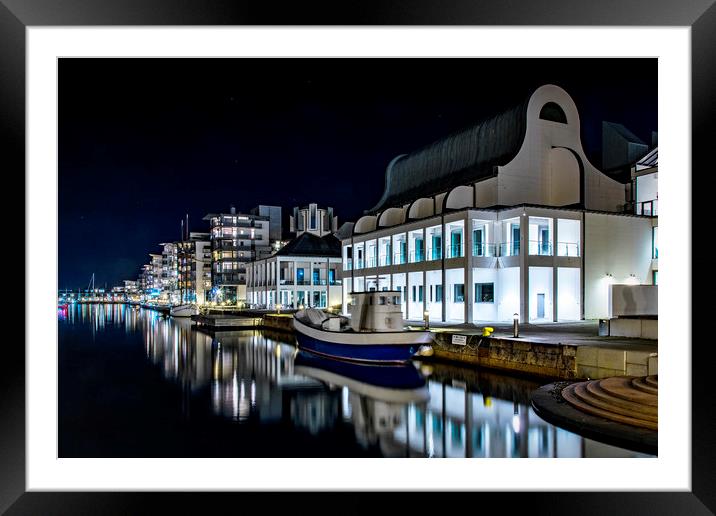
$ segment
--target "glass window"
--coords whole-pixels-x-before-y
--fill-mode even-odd
[[[442,302],[442,298],[443,286],[441,285],[435,285],[435,302]]]
[[[379,304],[381,305],[385,305],[386,303],[386,297],[384,296],[380,296],[379,300]]]
[[[494,303],[494,283],[475,283],[475,302],[480,303]]]
[[[464,284],[454,284],[454,302],[464,302]]]

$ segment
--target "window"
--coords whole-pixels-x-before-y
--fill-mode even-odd
[[[458,303],[459,302],[464,302],[464,284],[455,284],[454,287],[454,302]]]
[[[542,108],[540,112],[539,118],[545,120],[551,121],[564,124],[567,124],[567,121],[565,113],[559,105],[553,102],[547,102]]]
[[[658,271],[653,271],[652,273],[653,285],[658,285]]]
[[[416,287],[414,284],[412,287],[412,301],[415,302],[416,300]]]
[[[418,301],[421,302],[423,301],[424,288],[421,284],[418,288]]]
[[[494,303],[494,283],[475,283],[475,302],[480,303]]]
[[[441,285],[435,285],[435,302],[442,302],[442,298],[443,286]]]
[[[328,274],[329,285],[335,285],[335,269],[329,269]]]
[[[381,305],[385,305],[386,303],[386,297],[384,296],[380,296],[379,299],[379,304]]]
[[[398,305],[400,304],[400,296],[393,296],[393,304]]]

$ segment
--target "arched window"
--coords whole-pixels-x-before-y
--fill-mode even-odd
[[[542,108],[540,112],[539,118],[542,119],[560,123],[567,124],[567,121],[565,113],[559,105],[553,102],[547,102]]]

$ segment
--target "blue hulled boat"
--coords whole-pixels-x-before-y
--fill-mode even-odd
[[[432,336],[429,331],[405,330],[400,301],[400,293],[396,291],[381,291],[377,292],[354,293],[352,302],[349,307],[351,318],[329,314],[314,308],[299,311],[294,317],[294,326],[297,332],[298,347],[318,354],[339,359],[379,363],[397,363],[404,362],[417,355],[432,355]]]

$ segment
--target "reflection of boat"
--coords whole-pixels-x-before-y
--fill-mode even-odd
[[[401,404],[406,403],[427,401],[429,397],[425,379],[412,364],[381,365],[351,362],[322,357],[306,351],[299,351],[296,355],[294,362],[294,373],[300,375],[317,379],[325,383],[347,387],[351,392],[377,400]]]
[[[310,308],[297,312],[294,317],[294,326],[297,332],[297,339],[299,347],[319,354],[337,358],[373,362],[405,362],[416,354],[427,352],[432,338],[430,332],[405,330],[400,303],[400,293],[396,291],[373,292],[354,293],[351,305],[351,319],[342,316],[330,315],[318,309]]]
[[[172,306],[170,309],[170,315],[174,317],[188,317],[199,314],[199,309],[196,305],[192,304],[179,304],[181,305]]]

